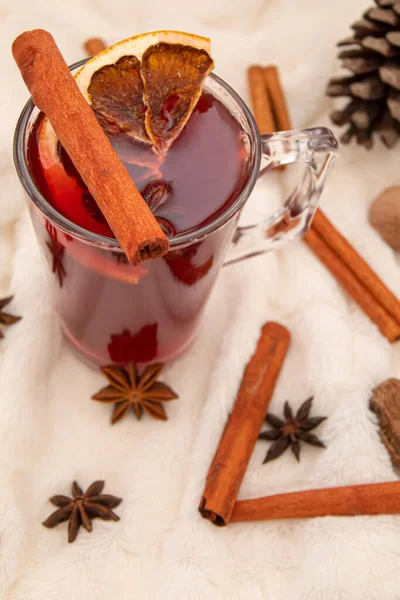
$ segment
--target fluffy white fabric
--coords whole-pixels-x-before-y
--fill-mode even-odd
[[[262,323],[273,318],[289,326],[294,339],[270,408],[279,413],[288,397],[296,407],[312,393],[315,397],[315,413],[330,417],[317,432],[328,444],[326,451],[305,447],[299,465],[289,453],[273,464],[261,465],[268,445],[258,442],[240,491],[240,499],[314,487],[393,480],[396,476],[367,405],[371,388],[389,376],[400,375],[400,348],[389,344],[302,243],[224,269],[213,292],[199,336],[189,352],[166,367],[164,378],[180,393],[180,400],[168,405],[168,423],[129,418],[110,428],[110,408],[90,401],[91,394],[103,385],[103,377],[80,364],[63,342],[51,306],[40,256],[11,158],[11,143],[14,125],[28,94],[10,55],[10,42],[21,30],[42,27],[51,30],[69,63],[82,57],[82,40],[100,34],[110,43],[142,31],[173,27],[211,36],[218,72],[247,100],[245,69],[252,62],[279,63],[294,126],[329,125],[327,116],[331,103],[323,95],[327,79],[337,68],[335,42],[348,34],[348,25],[366,9],[367,0],[295,0],[205,0],[190,3],[179,0],[70,0],[61,4],[50,0],[1,0],[0,13],[1,90],[0,105],[0,294],[15,293],[14,312],[24,316],[19,324],[9,328],[0,349],[0,598],[16,600],[101,600],[105,599],[232,600],[392,600],[400,598],[400,520],[396,517],[345,518],[232,525],[221,531],[200,518],[197,509],[206,473],[234,398],[244,367],[254,347]],[[395,256],[366,221],[368,206],[386,185],[398,184],[398,148],[390,152],[378,146],[369,153],[355,146],[343,148],[322,200],[322,207],[396,293],[400,295],[400,278]],[[73,545],[66,544],[66,526],[47,531],[40,523],[52,509],[47,500],[53,493],[67,493],[74,478],[84,487],[99,477],[106,479],[106,491],[123,497],[119,523],[96,522],[92,535],[83,531]],[[260,181],[244,212],[243,220],[253,220],[280,200],[285,175],[277,172]]]

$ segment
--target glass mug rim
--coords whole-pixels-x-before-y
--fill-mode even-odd
[[[104,247],[110,247],[115,250],[121,249],[119,242],[113,238],[94,233],[76,224],[62,215],[46,200],[37,187],[31,174],[27,160],[26,151],[26,135],[29,124],[29,120],[36,106],[31,97],[25,105],[18,120],[14,134],[13,149],[14,163],[18,176],[25,191],[40,211],[57,226],[65,232],[89,244]],[[170,239],[170,249],[176,249],[190,244],[202,239],[217,230],[231,220],[244,204],[252,191],[258,179],[262,154],[260,133],[253,116],[246,104],[230,85],[212,72],[207,78],[212,80],[224,90],[234,102],[235,108],[240,110],[240,116],[244,117],[248,128],[246,132],[250,138],[249,167],[242,189],[236,200],[211,222]],[[69,66],[72,71],[82,66],[89,59],[83,59]]]

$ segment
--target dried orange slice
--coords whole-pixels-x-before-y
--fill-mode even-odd
[[[110,133],[121,131],[136,139],[152,144],[158,150],[166,150],[179,135],[189,118],[201,94],[203,82],[214,66],[210,53],[210,39],[186,33],[171,31],[159,31],[132,37],[117,43],[101,52],[86,63],[76,75],[78,85],[105,130]]]
[[[88,89],[88,99],[96,116],[102,127],[106,132],[112,134],[120,131],[142,141],[149,142],[145,127],[145,107],[143,99],[143,84],[140,73],[140,62],[135,56],[122,56],[115,64],[102,66],[92,75]]]
[[[159,43],[155,46],[151,46],[143,55],[141,72],[144,84],[144,97],[147,108],[145,115],[145,124],[147,133],[155,146],[160,147],[171,144],[179,134],[188,120],[200,96],[203,82],[214,66],[211,57],[205,50],[182,44]]]
[[[117,43],[90,59],[75,75],[78,86],[95,113],[104,130],[109,134],[122,132],[139,141],[151,144],[157,154],[151,154],[155,161],[148,164],[156,179],[161,176],[157,170],[163,159],[163,155],[184,128],[201,94],[203,82],[214,66],[210,53],[210,40],[196,35],[173,31],[160,31],[132,37]],[[72,191],[77,182],[66,171],[60,156],[58,140],[50,121],[45,117],[38,131],[40,159],[45,168],[45,177],[50,190],[59,186]]]

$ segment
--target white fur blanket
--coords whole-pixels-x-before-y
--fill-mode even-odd
[[[0,91],[0,297],[13,292],[16,297],[12,307],[24,320],[8,329],[0,348],[0,597],[15,600],[166,600],[392,600],[400,598],[400,517],[338,518],[233,525],[221,530],[201,519],[197,511],[204,480],[243,371],[264,322],[274,318],[289,327],[294,338],[270,409],[280,413],[286,398],[296,407],[313,393],[315,414],[329,416],[317,433],[327,442],[327,450],[304,447],[300,465],[289,452],[274,463],[261,465],[268,445],[258,442],[239,494],[241,499],[316,487],[392,480],[397,477],[379,438],[375,419],[367,407],[371,388],[386,378],[400,374],[400,345],[390,346],[303,243],[224,269],[213,293],[200,334],[189,352],[165,368],[165,379],[179,394],[181,399],[168,406],[168,423],[128,418],[111,428],[109,407],[90,401],[90,396],[103,385],[103,377],[80,364],[64,344],[50,302],[41,260],[11,157],[12,132],[27,93],[10,53],[11,40],[24,29],[40,27],[51,30],[69,63],[83,57],[82,40],[99,34],[110,43],[145,30],[174,28],[211,36],[218,73],[247,100],[245,69],[252,62],[279,64],[294,126],[329,125],[327,114],[333,104],[324,97],[325,82],[337,68],[335,42],[349,33],[349,25],[367,8],[367,0],[205,0],[189,3],[182,0],[67,0],[0,0]],[[378,146],[371,153],[354,146],[343,148],[322,200],[323,209],[396,293],[400,295],[400,277],[395,255],[367,223],[368,206],[385,186],[399,183],[398,164],[399,148],[390,151]],[[74,544],[66,544],[66,525],[48,531],[40,523],[53,510],[47,499],[55,493],[67,493],[74,478],[84,486],[104,477],[107,492],[123,497],[119,523],[96,521],[92,534],[82,531]],[[271,174],[258,184],[242,218],[252,221],[281,198],[284,174]]]

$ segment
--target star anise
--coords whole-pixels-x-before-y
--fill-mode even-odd
[[[72,485],[72,498],[62,495],[56,495],[50,498],[50,502],[59,508],[48,517],[43,523],[45,527],[52,528],[63,522],[69,520],[68,531],[68,542],[73,542],[76,538],[81,525],[89,532],[93,531],[91,521],[96,518],[118,521],[119,517],[114,513],[112,509],[117,507],[122,501],[122,499],[108,494],[102,494],[105,482],[103,481],[96,481],[89,486],[85,493],[75,480]]]
[[[63,261],[63,257],[65,249],[61,243],[55,239],[51,237],[50,240],[46,241],[46,244],[52,256],[52,272],[55,273],[58,279],[60,287],[62,287],[66,273]]]
[[[0,300],[0,324],[7,326],[11,325],[19,321],[23,317],[10,315],[10,314],[3,311],[3,308],[9,304],[12,300],[14,296],[10,296]],[[0,327],[0,339],[4,338],[4,335]]]
[[[91,399],[106,403],[115,403],[111,423],[115,423],[124,417],[132,408],[139,421],[144,411],[154,418],[163,420],[167,420],[167,416],[161,403],[178,398],[175,392],[167,385],[156,380],[164,365],[160,363],[148,366],[139,374],[135,363],[131,361],[127,369],[110,366],[101,367],[102,372],[111,384],[101,389]]]
[[[143,191],[142,190],[142,195],[148,205],[150,209],[153,213],[163,204],[167,201],[171,194],[172,190],[170,183],[162,180],[157,180],[147,184]]]
[[[270,413],[266,416],[265,421],[274,427],[273,429],[262,432],[259,436],[260,439],[274,442],[269,449],[265,458],[263,464],[275,459],[282,455],[289,445],[294,455],[299,462],[300,458],[300,440],[314,446],[325,447],[325,445],[315,434],[309,433],[328,417],[308,417],[312,406],[313,396],[302,404],[298,410],[295,416],[288,402],[285,402],[284,409],[285,421]]]

